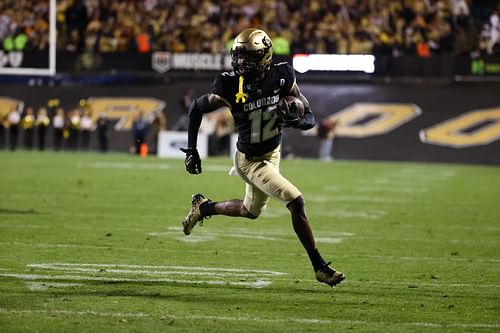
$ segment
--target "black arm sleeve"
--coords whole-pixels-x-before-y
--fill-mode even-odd
[[[300,121],[299,126],[298,124],[297,128],[303,130],[307,130],[315,126],[315,118],[310,108],[308,108],[304,111],[304,115],[303,117]]]
[[[199,128],[201,124],[202,118],[204,113],[207,113],[216,110],[209,102],[208,94],[206,94],[193,101],[188,111],[189,120],[188,129],[188,148],[197,148],[197,139]]]

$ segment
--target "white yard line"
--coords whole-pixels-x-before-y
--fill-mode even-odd
[[[48,229],[51,227],[49,226],[40,225],[30,224],[18,224],[15,222],[11,222],[13,223],[0,223],[0,228],[13,228],[32,229]]]
[[[264,210],[261,216],[263,219],[274,218],[281,218],[283,217],[288,218],[290,215],[289,211],[284,207],[280,208],[282,209],[276,208],[268,208]]]
[[[147,268],[158,270],[158,269],[192,271],[198,274],[202,274],[199,272],[222,272],[226,274],[260,274],[274,276],[286,275],[286,273],[274,271],[255,269],[250,269],[222,268],[214,267],[192,266],[157,265],[147,265],[125,264],[120,264],[108,263],[104,264],[74,263],[60,263],[57,262],[53,263],[41,263],[29,264],[26,266],[30,267],[48,269],[62,269],[66,267],[73,269],[80,267],[108,268],[113,267],[127,268],[134,269],[143,270]],[[91,271],[95,273],[95,270]]]
[[[403,176],[399,177],[382,178],[376,178],[369,182],[367,182],[379,185],[386,185],[406,187],[413,188],[413,187],[420,188],[430,186],[434,187],[443,185],[442,182],[448,182],[450,179],[447,177],[437,177],[421,178],[417,178],[410,176]],[[367,184],[365,183],[359,183],[361,186]]]
[[[160,278],[153,278],[117,277],[103,277],[76,275],[54,275],[38,274],[16,273],[0,273],[0,277],[13,277],[21,280],[30,281],[50,281],[48,282],[32,282],[37,283],[57,286],[58,288],[73,286],[84,286],[84,283],[72,283],[50,282],[51,281],[73,281],[86,282],[90,281],[107,282],[127,282],[146,283],[167,282],[191,284],[228,285],[234,285],[258,288],[262,288],[267,286],[276,281],[285,281],[290,282],[293,278],[273,278],[272,281],[265,278],[257,280],[253,282],[246,281],[242,282],[237,282],[217,280],[199,281],[183,280]],[[342,285],[364,286],[369,285],[381,285],[389,287],[393,290],[395,286],[400,286],[407,289],[411,286],[418,288],[425,287],[442,289],[457,288],[476,288],[495,289],[500,288],[500,284],[482,284],[460,283],[448,283],[438,282],[434,283],[415,281],[377,281],[373,280],[359,281],[345,280]],[[309,282],[314,284],[318,281],[314,279],[298,279],[302,282]],[[45,289],[36,289],[39,291]]]
[[[217,238],[213,236],[201,235],[192,235],[189,237],[182,236],[178,237],[175,237],[176,240],[186,243],[199,243],[203,242],[212,241],[216,240]],[[154,233],[152,233],[150,234],[147,235],[153,235],[154,237]]]
[[[194,236],[195,239],[194,242],[199,242],[203,241],[214,240],[219,237],[242,238],[259,240],[276,241],[291,241],[288,239],[280,239],[273,237],[255,235],[241,234],[225,232],[203,232],[205,233]],[[170,236],[179,236],[179,232],[171,231],[164,232],[151,232],[146,235],[159,237]],[[187,237],[183,236],[177,239],[182,241],[191,242],[190,240],[193,236]]]
[[[350,280],[348,275],[348,278],[341,283],[342,286],[347,285],[359,286],[374,285],[379,285],[386,286],[391,289],[398,289],[394,287],[396,286],[401,287],[405,289],[413,287],[416,288],[426,287],[439,289],[458,288],[462,289],[465,288],[474,288],[495,289],[500,288],[500,284],[483,284],[461,283],[453,283],[437,282],[433,283],[425,282],[421,282],[421,280],[411,281],[387,281],[365,280]],[[315,279],[297,279],[303,282],[309,282],[313,284],[318,281]],[[282,278],[273,278],[273,281],[289,281],[292,279]]]
[[[221,285],[240,286],[251,288],[262,288],[268,286],[272,282],[266,279],[259,279],[253,282],[239,281],[211,280],[196,280],[198,281],[181,279],[159,278],[149,278],[145,279],[139,278],[115,277],[102,277],[90,276],[68,275],[53,275],[31,274],[0,273],[0,277],[12,277],[24,280],[32,280],[37,281],[37,280],[60,281],[60,280],[67,281],[90,281],[113,282],[126,282],[149,283],[161,282],[164,283],[195,284]]]
[[[33,291],[44,291],[49,289],[50,288],[58,288],[75,287],[84,286],[84,284],[80,283],[68,283],[48,282],[27,282],[26,284],[28,288],[29,289]]]
[[[390,185],[398,187],[412,187],[416,186],[414,179],[410,177],[398,178],[394,178],[396,177],[388,178],[380,177],[372,180],[370,183],[372,182],[376,184],[385,185]],[[417,184],[417,186],[421,186],[421,184]],[[366,182],[362,183],[360,184],[366,184]]]
[[[456,261],[460,262],[462,261],[471,262],[471,261],[475,262],[479,262],[500,263],[500,258],[481,258],[461,257],[457,256],[441,257],[433,257],[411,256],[393,256],[371,255],[359,255],[352,254],[354,255],[348,256],[343,255],[339,257],[352,259],[355,258],[362,258],[382,260],[397,260],[408,261],[406,260],[413,261],[447,261],[451,262]]]
[[[193,266],[176,266],[168,265],[160,266],[125,264],[116,264],[60,263],[56,262],[54,263],[35,263],[26,265],[32,270],[37,269],[48,270],[54,272],[52,275],[44,274],[34,274],[0,273],[0,276],[9,277],[13,277],[24,280],[39,280],[58,281],[62,280],[83,281],[131,282],[166,282],[196,284],[223,285],[245,286],[251,288],[262,288],[267,286],[272,283],[267,277],[287,275],[285,273],[265,270],[242,268],[244,269]],[[59,273],[70,274],[72,275],[58,275]],[[174,276],[177,278],[167,278],[167,276]],[[192,278],[195,280],[188,280]]]
[[[339,244],[343,242],[343,238],[325,237],[316,237],[315,239],[317,243],[337,244]]]
[[[393,241],[400,242],[398,241],[409,242],[436,243],[442,243],[465,244],[470,244],[491,245],[500,245],[500,241],[486,241],[482,239],[444,239],[422,238],[409,238],[387,237],[372,237],[358,236],[354,236],[350,239],[362,240],[385,241]]]
[[[79,217],[95,218],[101,220],[104,218],[114,218],[125,219],[129,220],[131,219],[136,220],[139,218],[136,216],[132,215],[124,213],[125,214],[105,214],[97,213],[99,214],[93,213],[86,214],[78,213],[74,213],[52,212],[51,215],[55,216],[72,217],[70,218]],[[146,219],[159,219],[163,217],[159,214],[155,215],[147,215],[141,214],[140,217],[141,220]]]
[[[411,177],[415,179],[424,181],[427,180],[442,179],[446,180],[448,179],[456,176],[456,172],[452,170],[436,172],[423,172],[416,170],[410,170],[402,169],[404,170],[400,170],[397,174],[394,175],[401,177]]]
[[[315,211],[314,214],[318,216],[334,217],[339,218],[345,218],[368,219],[372,220],[377,219],[381,219],[388,213],[384,211],[355,211],[339,210],[333,209],[328,211]]]
[[[95,162],[91,163],[78,163],[76,167],[82,168],[105,169],[117,169],[128,170],[132,169],[134,170],[138,169],[143,170],[160,170],[181,169],[181,167],[171,163],[159,163],[153,164],[134,162]]]
[[[118,227],[114,226],[111,228],[107,226],[92,226],[60,225],[56,224],[50,225],[20,224],[13,223],[0,223],[0,228],[44,229],[61,228],[73,230],[101,230],[106,231],[110,230],[117,231],[130,231],[143,232],[147,231],[147,227],[140,228],[136,227]],[[469,225],[436,225],[414,224],[398,224],[396,225],[391,225],[391,228],[422,229],[443,230],[463,230],[486,231],[500,231],[500,227],[493,226]],[[370,220],[379,219],[388,214],[386,211],[353,211],[333,209],[327,212],[314,212],[316,216],[323,216],[349,218],[365,218]],[[249,230],[242,232],[248,234],[254,234],[263,236],[276,235],[290,235],[292,231],[264,229],[266,231],[253,231]],[[352,233],[346,232],[334,232],[328,231],[328,235],[339,236],[353,235]],[[167,227],[168,230],[174,230],[181,234],[182,227]],[[164,232],[152,232],[148,235],[162,236],[167,234]],[[122,215],[115,214],[110,217],[122,218]],[[240,232],[240,228],[230,230],[234,233]],[[266,218],[273,218],[278,216],[274,214]],[[64,214],[64,216],[76,216],[71,214]],[[83,217],[89,217],[89,215],[83,215]],[[288,213],[281,216],[288,215]],[[153,218],[153,216],[148,217]]]
[[[352,191],[357,192],[378,192],[382,193],[387,192],[393,192],[406,194],[421,193],[425,193],[429,191],[429,189],[420,187],[416,188],[412,187],[398,187],[376,186],[367,186],[363,184],[362,186],[358,186],[352,189]]]
[[[201,234],[195,236],[183,237],[177,237],[174,239],[188,243],[197,243],[207,241],[212,241],[218,238],[240,238],[260,240],[271,241],[296,242],[296,238],[294,234],[283,232],[269,232],[265,237],[263,232],[255,232],[243,229],[240,229],[239,232],[204,232]],[[173,231],[157,232],[151,232],[146,235],[157,237],[165,237],[178,236],[180,232],[180,228],[176,227],[169,227],[168,229]],[[327,236],[323,237],[317,237],[316,241],[320,243],[331,243],[338,244],[342,242],[344,238],[338,237],[332,237]],[[332,236],[352,236],[352,233],[342,232],[327,233]],[[277,235],[288,236],[288,238],[271,237],[267,235]]]
[[[296,237],[294,233],[292,228],[288,229],[269,229],[267,226],[263,229],[253,230],[246,228],[233,228],[228,232],[239,234],[251,235],[266,236],[289,236]],[[342,237],[343,236],[353,236],[354,234],[350,232],[338,231],[334,231],[330,230],[322,234],[328,234],[328,236]],[[181,233],[183,229],[179,226],[171,226],[166,229],[171,231],[175,231]],[[225,234],[227,231],[212,231],[211,234]]]
[[[56,315],[69,316],[113,317],[124,318],[151,318],[170,319],[186,321],[198,320],[209,321],[225,321],[248,322],[283,323],[293,323],[317,325],[327,325],[338,324],[372,326],[380,325],[385,326],[435,327],[438,328],[460,328],[464,329],[485,328],[500,328],[500,324],[494,323],[447,323],[425,322],[392,322],[376,321],[354,320],[332,319],[306,318],[271,318],[244,316],[223,316],[197,315],[193,314],[185,315],[179,315],[167,313],[153,314],[138,312],[120,313],[122,312],[102,312],[91,310],[73,311],[75,310],[44,310],[28,309],[22,310],[16,309],[0,308],[0,314],[24,315],[28,316],[35,315],[43,315],[52,316]]]
[[[412,224],[400,224],[393,226],[395,227],[406,228],[419,228],[434,229],[441,230],[439,229],[452,230],[464,230],[485,231],[500,231],[500,227],[487,226],[473,225],[475,226],[453,225],[432,225]]]
[[[333,196],[331,202],[364,202],[373,203],[396,204],[405,204],[410,202],[410,199],[400,198],[390,198],[371,196],[366,196],[346,195],[342,195],[338,196]]]
[[[183,163],[154,163],[154,164],[135,162],[95,162],[91,163],[78,163],[76,167],[83,168],[101,169],[124,170],[181,170],[184,168]],[[227,166],[221,165],[205,165],[204,168],[206,171],[223,172],[227,172],[231,167],[229,162]]]
[[[380,203],[401,204],[410,202],[410,199],[400,198],[389,198],[373,196],[348,195],[306,195],[305,198],[306,202],[324,203],[343,202],[359,202]]]
[[[416,281],[410,281],[406,282],[402,281],[392,281],[388,282],[382,281],[375,281],[371,280],[369,281],[358,281],[348,282],[357,285],[364,285],[368,284],[381,285],[388,285],[386,286],[396,285],[406,287],[410,286],[423,287],[446,288],[480,288],[493,289],[500,288],[500,284],[481,284],[459,283],[446,283],[440,282],[432,283]]]
[[[0,246],[17,246],[41,248],[63,248],[86,249],[98,249],[96,250],[108,249],[130,251],[149,251],[171,253],[178,253],[180,250],[163,248],[161,249],[151,248],[128,247],[109,245],[97,245],[67,244],[31,243],[20,242],[0,242]],[[447,261],[452,262],[456,261],[496,263],[500,263],[500,258],[468,257],[457,256],[439,257],[404,256],[389,256],[359,255],[354,253],[351,255],[337,255],[338,258],[353,259],[365,259],[392,260],[432,261]],[[263,251],[254,251],[250,252],[245,252],[246,255],[267,256],[273,254]],[[191,250],[182,250],[186,253],[207,255],[207,250]],[[220,250],[219,253],[241,255],[241,252],[229,250]],[[295,256],[302,254],[299,252],[284,252],[279,255]]]
[[[194,266],[150,265],[99,263],[59,263],[40,263],[28,264],[29,273],[10,272],[1,268],[0,277],[12,277],[27,281],[29,288],[33,290],[46,290],[45,286],[50,286],[62,288],[68,286],[77,286],[73,283],[67,284],[58,281],[76,281],[80,283],[84,281],[125,282],[145,283],[150,282],[165,282],[197,284],[246,286],[252,288],[262,288],[269,285],[274,281],[288,281],[293,278],[285,278],[286,273],[266,270]],[[500,287],[498,284],[448,283],[439,281],[425,282],[420,280],[400,281],[379,281],[375,280],[361,281],[353,281],[349,280],[345,283],[362,286],[371,285],[401,286],[406,288],[412,286],[416,288],[421,287],[439,288],[443,289],[452,288],[480,288],[495,289]],[[189,277],[193,276],[198,279],[194,281],[185,278],[177,279],[164,277],[169,275]],[[34,269],[52,270],[53,274],[43,274],[33,273]],[[301,279],[302,281],[314,283],[314,279]],[[203,279],[209,277],[208,281]]]
[[[357,240],[372,240],[377,241],[381,240],[386,241],[395,241],[431,243],[442,243],[465,244],[475,244],[496,245],[500,244],[500,241],[486,241],[482,239],[442,239],[422,238],[388,237],[366,236],[358,236],[351,234],[348,239]],[[246,238],[263,240],[282,241],[296,241],[294,237],[285,239],[261,236],[248,235],[221,231],[211,231],[209,232],[204,232],[199,236],[204,235],[214,237],[227,237]],[[172,234],[177,235],[175,232],[154,232],[147,235],[156,236],[168,236]],[[322,238],[328,238],[330,233],[317,233],[323,235]],[[333,237],[337,239],[341,237]]]

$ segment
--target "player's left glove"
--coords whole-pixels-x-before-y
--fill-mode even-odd
[[[202,172],[201,161],[199,154],[196,148],[180,148],[180,150],[186,154],[185,163],[186,171],[190,173],[191,174],[199,174]]]

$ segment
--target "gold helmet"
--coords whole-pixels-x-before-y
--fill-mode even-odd
[[[236,37],[230,52],[231,54],[232,60],[231,64],[236,74],[244,76],[251,79],[253,78],[257,78],[269,70],[272,59],[272,42],[267,33],[259,29],[250,28],[242,31]]]

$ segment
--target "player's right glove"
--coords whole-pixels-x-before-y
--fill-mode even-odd
[[[202,172],[201,161],[199,154],[196,148],[180,148],[180,150],[186,154],[185,163],[186,171],[190,173],[191,174],[199,174]]]
[[[298,102],[292,99],[292,96],[287,98],[281,99],[277,106],[278,122],[284,127],[296,127],[300,122],[299,108],[297,104]]]

